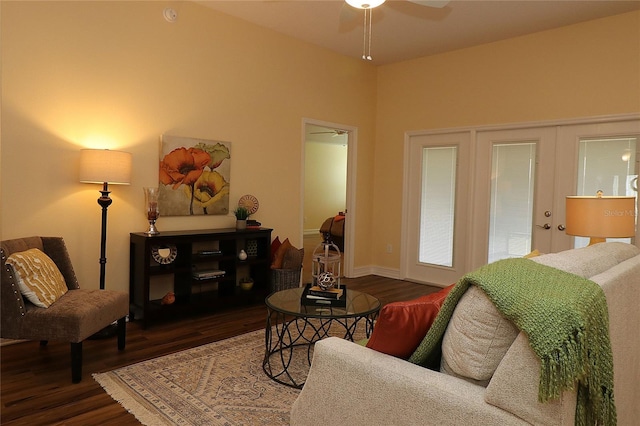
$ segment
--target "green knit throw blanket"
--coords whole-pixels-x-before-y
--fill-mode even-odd
[[[442,339],[448,323],[459,300],[470,285],[476,285],[484,291],[502,314],[528,335],[531,347],[541,361],[539,388],[539,399],[541,403],[559,397],[563,390],[577,390],[576,425],[616,425],[616,414],[613,392],[613,364],[609,333],[609,318],[605,295],[599,285],[585,278],[525,259],[507,259],[492,263],[464,276],[450,292],[432,326],[408,361],[436,370],[439,369]]]

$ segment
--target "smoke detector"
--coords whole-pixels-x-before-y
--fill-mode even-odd
[[[170,8],[165,8],[163,12],[163,15],[167,22],[174,23],[177,19],[178,16],[176,11],[174,9]]]

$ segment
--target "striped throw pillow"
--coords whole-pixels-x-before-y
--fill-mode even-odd
[[[64,278],[54,262],[47,255],[37,248],[33,248],[22,252],[12,253],[5,262],[13,268],[15,277],[21,292],[30,302],[39,307],[47,308],[68,291]]]

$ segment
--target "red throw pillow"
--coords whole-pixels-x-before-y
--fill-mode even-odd
[[[447,295],[454,285],[453,284],[435,293],[420,297],[414,300],[389,303],[383,307],[377,320],[372,334],[366,346],[380,352],[404,359],[408,359],[418,346],[426,334],[437,315]]]
[[[287,250],[292,246],[290,242],[287,237],[276,251],[274,255],[273,261],[271,265],[271,269],[282,269],[283,260]]]
[[[281,245],[282,244],[280,240],[279,241],[279,236],[276,236],[274,240],[272,241],[271,246],[271,258],[272,264],[275,257],[276,252]]]

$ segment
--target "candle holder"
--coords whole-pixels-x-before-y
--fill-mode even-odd
[[[149,229],[145,233],[148,235],[157,235],[160,233],[155,226],[155,223],[159,215],[158,202],[159,189],[155,188],[145,187],[143,189],[145,196],[145,206],[146,210],[147,218],[149,222]]]
[[[339,248],[331,241],[330,233],[324,233],[324,238],[323,242],[316,246],[312,255],[312,275],[313,285],[317,285],[324,290],[335,287],[339,289],[341,286],[340,282],[341,276],[341,261],[342,259]]]

